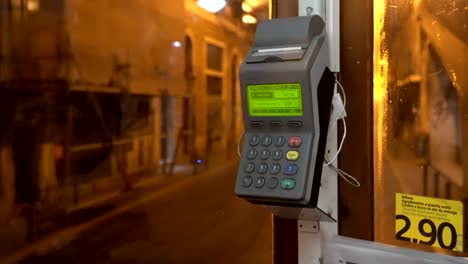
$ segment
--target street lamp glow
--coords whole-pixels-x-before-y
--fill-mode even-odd
[[[253,9],[248,3],[244,2],[242,4],[242,10],[247,13],[249,13],[253,11]]]
[[[182,46],[182,43],[179,41],[175,41],[171,44],[175,47],[178,48]]]
[[[28,0],[27,3],[27,10],[30,11],[38,11],[39,9],[39,0]]]
[[[219,11],[225,7],[226,3],[226,1],[224,0],[198,0],[197,5],[206,10],[212,13],[215,13]]]
[[[255,24],[257,23],[257,19],[253,16],[249,14],[244,14],[246,15],[243,15],[242,19],[243,23],[248,24]]]

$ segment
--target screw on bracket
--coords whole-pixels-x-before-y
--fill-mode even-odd
[[[310,233],[318,233],[320,230],[320,224],[319,222],[311,221],[300,221],[299,224],[299,229],[301,232]]]

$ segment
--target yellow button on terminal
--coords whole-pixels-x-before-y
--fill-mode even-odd
[[[290,161],[295,161],[299,159],[299,152],[297,151],[288,151],[286,155],[287,160]]]

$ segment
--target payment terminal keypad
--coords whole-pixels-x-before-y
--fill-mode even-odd
[[[266,149],[264,149],[263,151],[262,149],[261,155],[261,159],[264,160],[268,160],[268,159],[270,156],[270,151]]]
[[[262,145],[265,147],[267,147],[271,145],[273,140],[271,136],[264,136],[262,139]]]
[[[273,163],[275,164],[272,164],[270,170],[270,174],[275,175],[279,174],[281,170],[281,165],[277,163]]]
[[[258,153],[256,149],[251,149],[248,151],[247,158],[250,160],[252,160],[256,158],[257,157],[257,153]]]
[[[238,187],[238,193],[250,196],[255,196],[276,199],[303,199],[299,195],[304,195],[303,190],[306,183],[306,174],[308,170],[307,165],[308,165],[306,152],[308,139],[306,135],[302,134],[280,135],[261,133],[256,134],[247,134],[241,159],[241,168],[239,171],[239,177],[240,183]]]
[[[282,147],[286,142],[286,138],[283,136],[279,136],[275,137],[274,145],[278,147]]]

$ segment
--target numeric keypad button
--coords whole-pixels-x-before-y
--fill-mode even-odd
[[[278,179],[276,177],[273,177],[269,178],[266,184],[267,187],[271,189],[273,189],[277,187],[278,185]]]
[[[274,150],[272,155],[272,159],[276,161],[280,160],[282,158],[283,154],[283,152],[282,151],[278,149],[279,150]]]
[[[260,157],[262,160],[267,160],[270,156],[270,151],[265,149],[266,150],[262,150]]]
[[[265,163],[261,163],[257,168],[257,172],[261,174],[262,174],[266,173],[268,169],[268,165]]]
[[[277,174],[281,171],[281,167],[280,164],[274,163],[276,164],[272,164],[270,168],[270,172],[272,175],[276,175]]]
[[[252,184],[253,180],[251,176],[246,176],[242,178],[242,183],[241,183],[243,187],[248,187]]]
[[[257,150],[253,149],[250,149],[247,154],[247,158],[251,160],[255,159],[257,156]]]
[[[274,145],[278,147],[282,147],[286,142],[286,138],[283,136],[278,136],[280,137],[276,137],[274,143]]]
[[[257,177],[255,180],[255,187],[260,188],[264,186],[265,184],[265,178],[263,177]]]
[[[258,145],[260,142],[260,137],[256,135],[252,136],[251,136],[249,140],[249,141],[250,146],[254,146],[253,147]]]
[[[245,167],[245,172],[250,173],[254,172],[255,168],[255,164],[253,163],[248,163]]]
[[[271,136],[264,136],[262,140],[262,143],[261,144],[266,147],[270,146],[271,145],[273,140]]]

